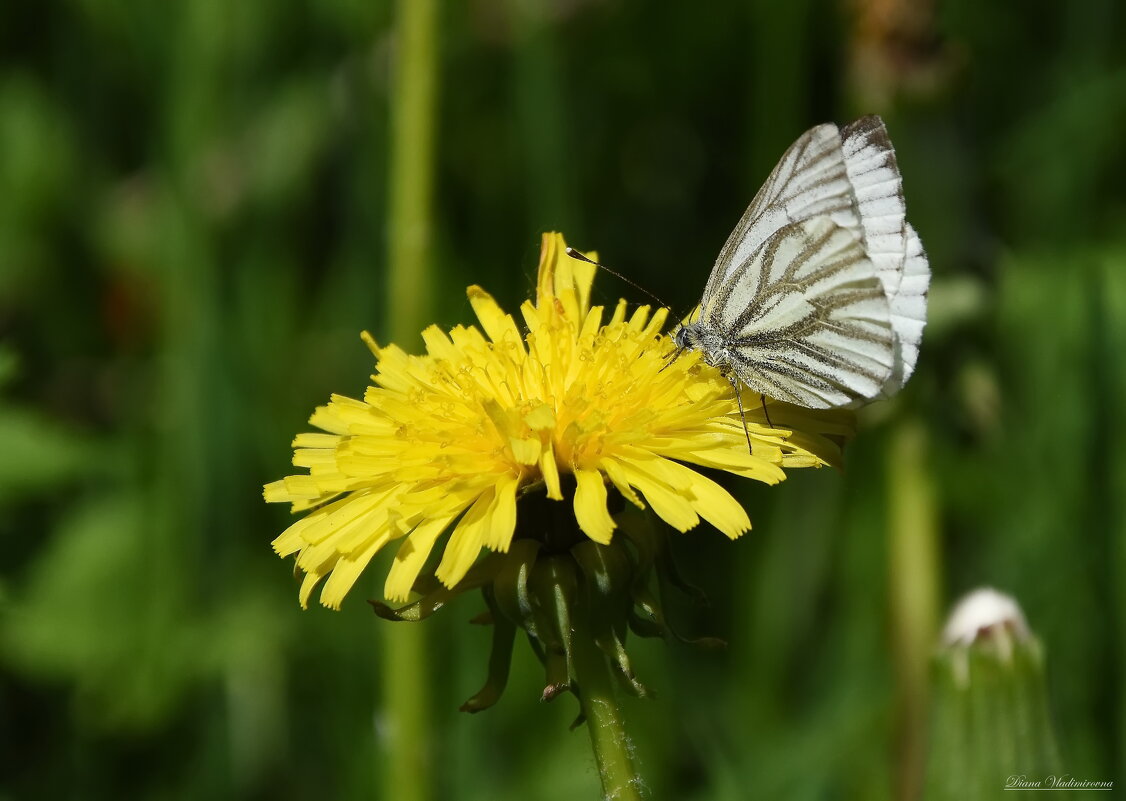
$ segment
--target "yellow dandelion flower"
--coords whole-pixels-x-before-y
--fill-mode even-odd
[[[372,557],[396,540],[400,542],[383,591],[393,602],[406,599],[442,535],[451,528],[434,575],[447,587],[456,587],[484,549],[507,552],[516,530],[518,497],[541,485],[548,499],[570,501],[579,529],[595,543],[610,543],[616,526],[607,504],[612,490],[639,507],[648,507],[682,533],[705,520],[732,539],[751,528],[746,511],[726,490],[693,467],[714,468],[774,485],[784,478],[783,467],[823,466],[839,454],[836,438],[849,435],[851,417],[772,404],[768,425],[756,397],[748,400],[747,429],[754,447],[750,453],[730,382],[691,352],[666,366],[674,345],[662,332],[668,312],[643,306],[630,312],[623,300],[610,313],[589,303],[596,266],[567,257],[561,234],[544,234],[535,300],[520,307],[526,334],[480,286],[467,289],[480,326],[424,330],[425,355],[410,355],[394,345],[382,347],[363,334],[376,359],[376,371],[362,401],[335,395],[309,419],[322,432],[297,435],[293,464],[308,471],[266,485],[264,495],[268,502],[291,502],[294,512],[311,511],[272,542],[280,556],[297,555],[297,566],[305,574],[299,598],[304,607],[314,587],[327,577],[319,600],[336,609]]]

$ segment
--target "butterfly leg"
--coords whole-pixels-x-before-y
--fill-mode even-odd
[[[658,372],[658,373],[662,372],[674,363],[681,355],[684,351],[684,348],[678,346],[670,355]]]
[[[765,401],[765,394],[760,394],[760,400],[761,404],[767,424],[772,428],[774,428],[773,424],[770,418]]]
[[[747,426],[744,408],[742,403],[741,392],[741,387],[737,377],[730,373],[727,377],[732,385],[735,395],[748,446],[748,452],[753,456],[753,450]]]

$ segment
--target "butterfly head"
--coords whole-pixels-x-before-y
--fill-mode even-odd
[[[692,349],[698,347],[701,339],[701,334],[700,327],[695,323],[687,323],[677,328],[673,335],[673,340],[678,349],[682,350],[687,349]]]
[[[673,340],[679,352],[688,349],[701,351],[705,362],[716,367],[724,367],[728,364],[727,351],[723,339],[715,329],[700,322],[684,324],[673,333]]]

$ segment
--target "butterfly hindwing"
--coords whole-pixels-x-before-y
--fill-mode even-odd
[[[900,279],[895,292],[889,299],[892,328],[896,338],[897,355],[894,370],[882,389],[882,395],[889,397],[899,390],[914,371],[925,322],[930,274],[928,262],[920,239],[911,225],[906,223],[906,251]]]

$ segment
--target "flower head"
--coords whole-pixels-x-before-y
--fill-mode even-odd
[[[266,485],[266,501],[292,503],[294,512],[311,511],[272,542],[279,556],[297,555],[297,565],[305,574],[299,597],[303,606],[322,578],[321,603],[336,609],[374,554],[400,540],[383,592],[389,600],[405,600],[442,535],[452,527],[434,574],[448,588],[456,587],[484,549],[507,552],[517,528],[518,497],[541,486],[548,499],[571,503],[579,530],[594,543],[610,543],[616,526],[607,504],[612,490],[639,507],[648,506],[675,529],[687,532],[703,518],[732,539],[751,528],[746,512],[725,489],[693,467],[713,468],[772,484],[784,479],[783,467],[822,466],[840,453],[834,437],[850,434],[850,417],[773,404],[768,425],[757,397],[747,398],[746,434],[729,380],[690,353],[669,363],[674,344],[662,331],[668,313],[643,306],[630,312],[621,300],[611,313],[589,303],[596,266],[568,257],[560,234],[544,234],[534,304],[526,301],[520,310],[527,333],[481,287],[471,286],[467,294],[481,325],[443,331],[433,325],[423,332],[426,355],[410,355],[394,345],[382,347],[363,334],[376,359],[376,371],[362,401],[336,395],[309,419],[322,432],[297,435],[293,464],[309,471]]]

